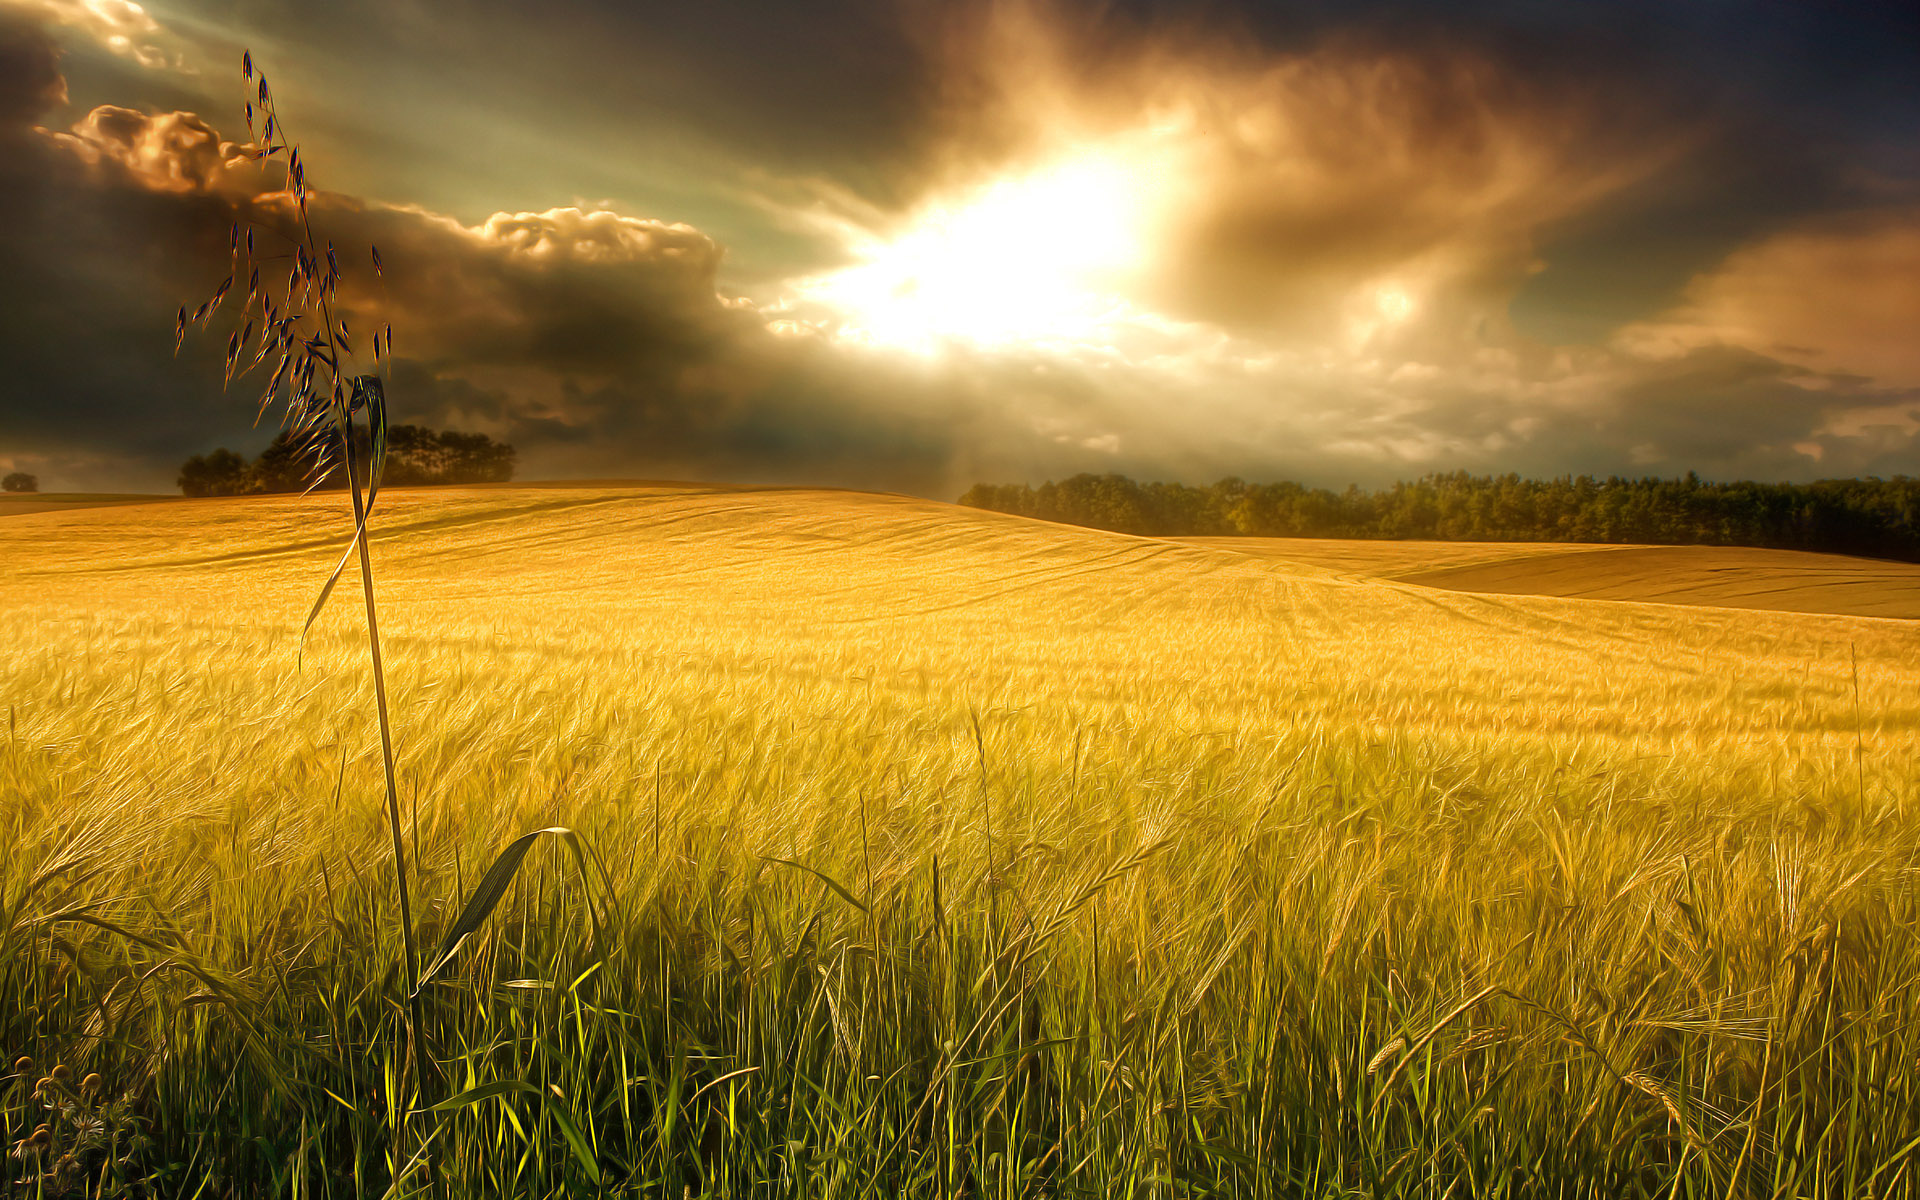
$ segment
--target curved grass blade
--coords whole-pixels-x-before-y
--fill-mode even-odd
[[[388,417],[383,382],[377,375],[362,375],[353,380],[353,408],[366,408],[370,437],[371,468],[369,472],[367,510],[370,515],[381,482],[388,453]]]
[[[505,894],[526,855],[537,839],[547,835],[556,836],[566,842],[576,858],[583,880],[591,881],[579,836],[571,829],[564,827],[547,827],[524,835],[512,842],[500,853],[469,897],[458,917],[448,928],[429,966],[421,975],[413,995],[417,995],[456,955],[468,937],[477,932]],[[589,909],[594,921],[596,942],[601,938],[599,915],[589,897]]]
[[[595,1186],[602,1184],[602,1173],[593,1149],[569,1110],[548,1093],[522,1080],[510,1079],[480,1084],[429,1107],[426,1112],[449,1113],[493,1099],[518,1094],[531,1095],[541,1100],[566,1140],[576,1160]]]
[[[356,524],[355,531],[342,557],[324,583],[302,627],[301,650],[303,655],[305,640],[328,600],[365,534],[365,512]],[[337,412],[336,425],[345,448],[345,466],[349,475],[349,486],[353,486],[351,476],[355,470],[351,416],[344,409]]]
[[[559,1126],[580,1165],[592,1183],[597,1186],[602,1183],[601,1171],[591,1146],[566,1108],[548,1099],[546,1106],[548,1112]]]
[[[798,861],[772,856],[763,856],[761,860],[798,869],[813,875],[823,882],[848,903],[863,912],[869,911],[868,905],[859,900],[845,887],[825,873]]]
[[[424,1111],[435,1112],[452,1112],[504,1095],[519,1093],[538,1094],[538,1089],[520,1080],[497,1080],[467,1089],[432,1106]]]
[[[342,558],[327,578],[303,625],[301,638],[302,646],[313,624],[323,610],[366,532],[388,454],[388,418],[383,383],[377,376],[359,376],[352,383],[352,406],[337,416],[339,436],[345,448],[345,460],[351,486],[353,473],[357,470],[354,449],[352,411],[364,407],[367,413],[371,459],[365,508]]]

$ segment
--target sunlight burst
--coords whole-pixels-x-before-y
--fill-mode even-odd
[[[1119,289],[1144,260],[1158,173],[1142,160],[1114,152],[1081,154],[1023,174],[998,179],[953,203],[932,204],[900,236],[860,246],[858,264],[816,280],[805,293],[839,314],[841,336],[926,352],[951,341],[988,346],[1089,337],[1126,308]]]

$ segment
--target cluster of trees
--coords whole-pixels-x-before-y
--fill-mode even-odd
[[[36,476],[23,472],[14,472],[6,475],[0,482],[0,490],[10,493],[34,493],[38,491],[38,480]]]
[[[1546,480],[1455,473],[1431,475],[1378,490],[1309,488],[1297,483],[1252,484],[1232,477],[1205,488],[1173,483],[1141,483],[1119,475],[1083,475],[1041,485],[976,485],[960,498],[962,505],[1148,536],[1238,535],[1405,539],[1713,544],[1805,549],[1920,561],[1920,478],[1827,480],[1808,484],[1706,483],[1693,474],[1681,479],[1567,476]]]
[[[388,429],[388,453],[382,483],[388,486],[509,482],[515,469],[516,453],[511,445],[494,441],[483,434],[454,431],[437,432],[420,426],[400,425]],[[304,491],[315,484],[309,469],[310,458],[283,432],[254,462],[224,447],[184,462],[176,482],[186,496],[215,496]],[[345,487],[345,476],[337,467],[318,483],[320,488]],[[361,431],[360,461],[365,461],[365,432]]]

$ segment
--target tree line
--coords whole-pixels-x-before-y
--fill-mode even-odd
[[[384,486],[510,482],[516,465],[516,449],[482,434],[456,431],[435,431],[421,426],[397,425],[388,429],[388,451],[382,479]],[[305,491],[317,485],[310,472],[311,455],[301,449],[283,432],[254,461],[223,447],[188,459],[181,466],[177,482],[184,495],[198,497]],[[345,477],[337,467],[318,481],[318,488],[345,487]],[[366,435],[362,429],[357,448],[359,461],[366,461]]]
[[[1694,473],[1678,479],[1568,476],[1545,480],[1457,472],[1431,475],[1376,490],[1311,488],[1291,481],[1256,485],[1231,477],[1207,487],[1087,474],[1037,486],[977,484],[959,499],[965,506],[1148,536],[1246,535],[1352,538],[1736,545],[1801,549],[1920,561],[1920,479],[1907,477],[1828,480],[1805,484],[1703,481]]]

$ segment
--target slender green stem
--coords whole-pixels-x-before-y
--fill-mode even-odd
[[[1857,796],[1863,816],[1866,809],[1866,792],[1864,782],[1864,746],[1860,699],[1860,686],[1856,643],[1850,641],[1849,646],[1853,695],[1853,712],[1856,736],[1855,763],[1856,771]]]
[[[404,947],[404,975],[409,997],[409,1010],[418,1110],[430,1107],[428,1064],[422,1002],[417,993],[418,960],[410,903],[405,854],[397,792],[390,723],[366,525],[360,481],[354,469],[351,441],[353,427],[349,418],[346,458],[357,536],[358,554],[381,741],[387,804]]]

